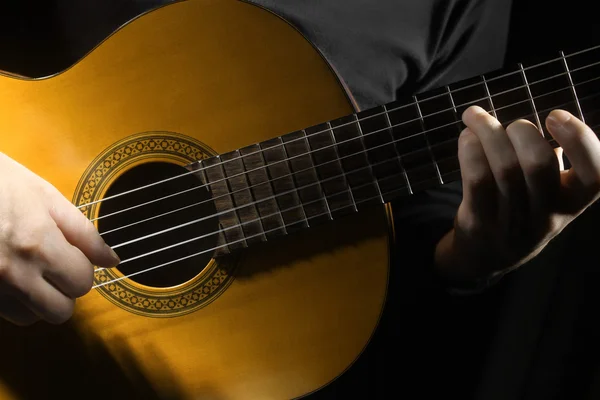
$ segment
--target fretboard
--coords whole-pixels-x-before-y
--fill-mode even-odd
[[[478,105],[497,118],[505,127],[517,119],[526,119],[534,123],[553,147],[558,146],[545,127],[544,121],[552,109],[561,108],[579,117],[595,130],[600,123],[600,46],[566,55],[562,53],[543,63],[500,70],[330,121],[195,163],[190,166],[209,188],[219,217],[220,229],[217,254],[226,253],[342,217],[376,205],[385,203],[460,179],[457,140],[464,127],[460,116],[469,106]]]

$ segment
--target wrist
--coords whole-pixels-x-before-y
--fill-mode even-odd
[[[501,279],[505,272],[501,271],[497,272],[492,272],[484,266],[483,260],[475,261],[470,257],[458,248],[454,228],[444,235],[436,246],[434,257],[434,272],[437,278],[448,291],[454,294],[469,294],[478,293],[483,291],[494,284]]]

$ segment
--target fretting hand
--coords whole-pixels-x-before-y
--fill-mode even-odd
[[[116,266],[120,260],[105,243],[91,222],[55,188],[47,182],[0,152],[0,316],[18,325],[28,325],[40,320],[56,324],[65,322],[72,316],[75,300],[88,292],[91,288],[93,276],[93,264],[105,267]]]
[[[454,228],[438,244],[435,257],[437,270],[444,278],[458,281],[489,277],[517,268],[533,258],[574,219],[600,196],[600,142],[590,128],[570,113],[562,110],[554,110],[545,121],[547,128],[569,158],[572,166],[568,171],[561,170],[559,158],[535,125],[525,120],[516,121],[504,129],[499,122],[482,108],[474,106],[463,112],[463,121],[467,127],[459,138],[458,150],[463,186],[463,198],[455,219]]]

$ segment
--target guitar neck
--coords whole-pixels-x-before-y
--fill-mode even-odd
[[[371,206],[387,202],[460,179],[457,145],[459,134],[465,127],[461,120],[462,113],[470,106],[477,105],[488,111],[505,126],[518,119],[526,119],[534,123],[553,147],[558,146],[543,124],[552,109],[561,108],[579,117],[594,129],[600,122],[600,45],[592,48],[566,55],[561,52],[557,57],[532,66],[499,70],[484,76],[479,76],[294,132],[189,165],[211,191],[221,228],[217,254],[226,253],[354,213]]]

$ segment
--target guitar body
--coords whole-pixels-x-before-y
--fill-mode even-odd
[[[383,308],[387,286],[390,246],[389,210],[384,206],[248,249],[223,260],[204,261],[196,276],[169,287],[154,287],[127,279],[95,289],[78,301],[74,317],[66,325],[52,326],[42,323],[23,329],[0,321],[0,398],[180,398],[184,399],[295,398],[314,391],[334,380],[357,359],[375,330]],[[306,39],[282,19],[254,5],[232,0],[199,0],[175,3],[149,13],[123,27],[71,68],[52,77],[36,80],[0,76],[0,150],[54,185],[77,206],[102,197],[118,177],[139,166],[158,161],[184,166],[198,159],[232,150],[354,112],[351,102],[329,65]],[[116,270],[96,274],[96,284],[120,276]],[[99,204],[82,209],[90,219],[102,211]]]

